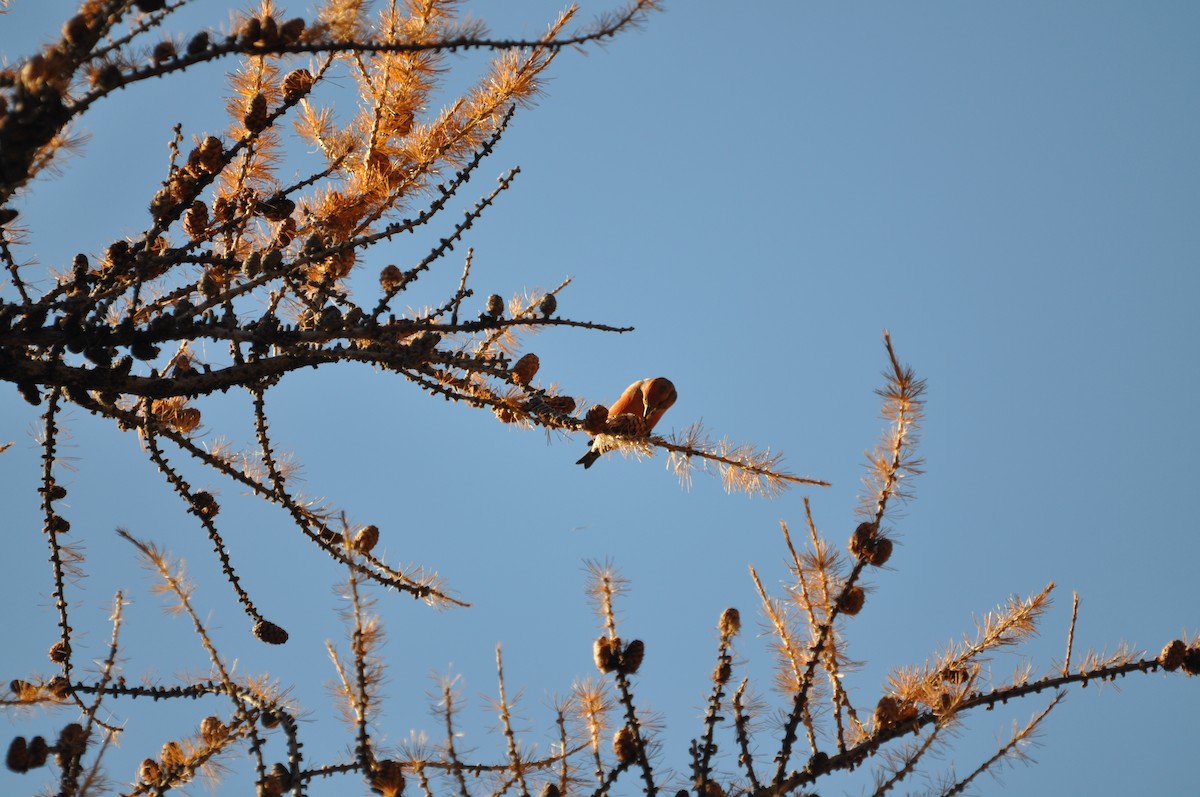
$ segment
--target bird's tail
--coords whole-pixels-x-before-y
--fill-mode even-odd
[[[590,448],[576,463],[583,465],[585,469],[590,468],[595,461],[601,456],[600,452]]]

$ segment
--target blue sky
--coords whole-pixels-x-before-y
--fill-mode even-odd
[[[747,622],[737,651],[767,697],[771,659],[747,566],[775,585],[785,576],[779,520],[801,532],[806,495],[822,533],[841,544],[852,530],[864,454],[882,430],[874,390],[885,362],[881,330],[929,383],[923,476],[896,527],[902,543],[847,632],[851,654],[867,663],[847,680],[865,712],[893,666],[921,663],[937,646],[973,630],[973,616],[1055,581],[1057,602],[1037,641],[993,666],[1002,674],[1027,658],[1039,673],[1063,656],[1073,589],[1082,599],[1075,651],[1127,641],[1152,651],[1197,625],[1194,449],[1197,443],[1200,211],[1200,53],[1194,47],[1200,12],[1193,3],[723,3],[681,2],[597,52],[562,54],[537,108],[520,114],[465,196],[486,194],[494,176],[520,164],[521,176],[470,236],[478,296],[575,283],[559,299],[561,315],[638,328],[626,336],[554,330],[528,340],[546,378],[591,401],[610,401],[633,379],[662,374],[674,380],[681,397],[662,424],[680,429],[700,418],[713,433],[785,451],[792,470],[833,482],[768,501],[724,494],[717,479],[702,477],[685,493],[659,457],[643,462],[608,458],[586,473],[573,465],[586,443],[503,427],[489,414],[432,400],[397,378],[350,367],[295,375],[269,396],[277,438],[303,461],[307,490],[380,527],[391,558],[435,568],[473,608],[435,613],[409,600],[380,594],[391,668],[381,733],[394,742],[440,725],[425,712],[431,672],[463,676],[466,742],[486,758],[497,750],[481,694],[494,694],[493,647],[503,644],[509,691],[524,687],[523,725],[544,750],[551,730],[545,697],[592,673],[591,643],[600,628],[583,595],[583,561],[612,559],[633,582],[622,608],[623,635],[646,641],[641,698],[666,720],[664,762],[683,774],[709,680],[719,611],[737,605]],[[126,589],[127,677],[164,681],[207,664],[185,623],[162,614],[147,577],[112,530],[119,525],[184,557],[219,639],[243,671],[276,674],[310,710],[308,749],[338,756],[350,743],[322,686],[333,678],[323,641],[344,639],[332,586],[342,575],[322,556],[297,543],[286,517],[197,472],[190,477],[219,490],[233,557],[263,612],[293,633],[283,650],[253,644],[203,536],[138,450],[137,441],[73,412],[68,482],[72,535],[86,546],[90,577],[71,591],[87,658],[104,655],[113,590]],[[215,69],[125,92],[84,119],[92,138],[56,179],[39,181],[22,201],[33,244],[23,254],[55,268],[144,226],[147,202],[165,173],[170,125],[181,120],[186,136],[224,129],[221,71]],[[1072,692],[1046,723],[1036,766],[1005,770],[1003,784],[984,779],[975,793],[1181,793],[1193,779],[1195,681],[1157,674]],[[45,671],[54,615],[37,512],[35,412],[10,391],[0,393],[0,442],[16,441],[0,459],[7,532],[0,579],[17,645],[0,654],[10,678]],[[147,729],[148,706],[120,704],[131,728],[109,765],[121,781],[171,733],[188,733],[204,707],[167,707]],[[968,772],[1043,704],[1033,701],[972,717],[939,764]],[[71,3],[25,1],[0,20],[0,48],[12,61],[57,30]],[[503,35],[537,34],[558,4],[467,3]],[[251,434],[244,401],[232,396],[203,404],[207,429],[239,441]],[[377,251],[368,268],[415,262],[448,226]],[[421,284],[412,304],[443,301],[459,278],[461,250]],[[2,773],[0,792],[31,792],[41,780]],[[200,3],[185,19],[221,26],[228,13]],[[455,57],[452,87],[478,73],[477,57]],[[12,732],[49,734],[59,720],[35,715]]]

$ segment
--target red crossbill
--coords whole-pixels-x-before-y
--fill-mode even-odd
[[[665,413],[676,402],[677,394],[674,385],[664,376],[639,380],[628,387],[608,410],[607,419],[608,428],[614,432],[639,436],[648,435]],[[588,450],[577,463],[589,469],[603,452],[596,450],[594,439]]]

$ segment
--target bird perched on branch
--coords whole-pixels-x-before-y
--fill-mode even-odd
[[[600,404],[590,410],[585,427],[594,435],[608,433],[636,436],[647,436],[677,399],[676,389],[671,381],[663,377],[641,379],[630,385],[607,411]],[[604,453],[597,445],[597,440],[593,437],[589,449],[577,463],[589,468]]]

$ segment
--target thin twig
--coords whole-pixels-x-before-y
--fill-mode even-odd
[[[1073,591],[1073,597],[1072,614],[1067,638],[1066,649],[1066,653],[1062,669],[1062,675],[1067,676],[1070,671],[1070,664],[1072,656],[1073,641],[1078,613],[1079,601],[1079,596],[1077,591]]]

